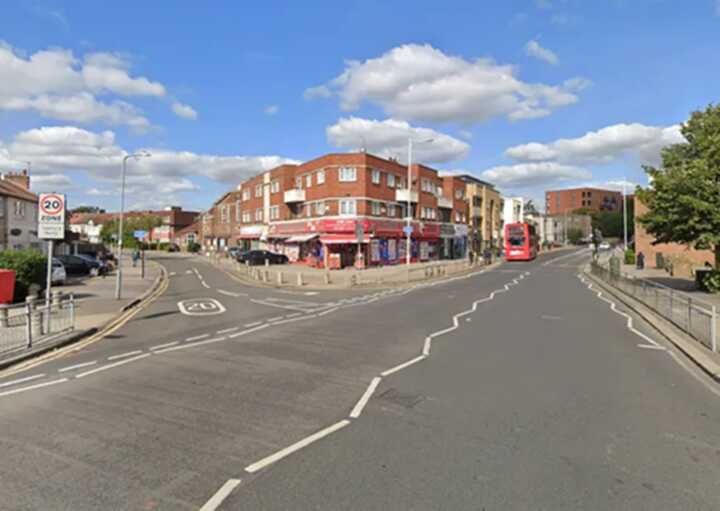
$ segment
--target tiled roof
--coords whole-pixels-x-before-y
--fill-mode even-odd
[[[20,199],[33,202],[38,202],[38,196],[23,187],[6,180],[0,180],[0,195],[9,196]]]

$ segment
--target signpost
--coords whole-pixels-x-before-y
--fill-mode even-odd
[[[148,232],[144,230],[136,230],[133,232],[133,236],[137,241],[142,241],[141,248],[141,279],[145,279],[145,270],[144,247],[144,241],[148,234]]]
[[[358,245],[356,260],[356,268],[363,268],[362,251],[362,244],[364,240],[364,225],[360,222],[356,222],[355,227],[355,232]]]
[[[64,194],[48,193],[39,194],[38,211],[38,238],[48,241],[47,260],[47,268],[45,330],[47,333],[50,330],[52,267],[53,250],[54,240],[58,239],[62,240],[65,236],[65,217],[66,203]]]

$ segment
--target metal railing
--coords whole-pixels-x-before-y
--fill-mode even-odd
[[[73,294],[63,295],[59,292],[54,292],[49,305],[42,299],[28,297],[25,303],[9,305],[0,304],[0,358],[10,357],[56,339],[60,335],[72,331],[75,326],[75,314],[76,302]]]
[[[714,305],[685,293],[642,278],[638,278],[614,271],[594,262],[591,266],[591,273],[605,282],[631,296],[659,314],[690,336],[712,351],[717,353],[717,307]]]

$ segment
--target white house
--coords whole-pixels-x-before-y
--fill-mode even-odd
[[[0,250],[20,250],[30,248],[42,249],[43,245],[38,238],[38,196],[30,191],[30,178],[25,169],[21,172],[17,173],[12,172],[0,175]]]

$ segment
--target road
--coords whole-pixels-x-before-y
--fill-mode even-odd
[[[223,509],[418,509],[718,509],[720,490],[720,411],[718,391],[658,338],[656,332],[636,319],[635,326],[659,347],[636,335],[576,274],[587,253],[559,253],[525,264],[511,264],[430,286],[378,291],[323,291],[311,294],[245,286],[197,259],[170,256],[162,260],[170,275],[170,287],[158,300],[107,339],[70,354],[0,380],[0,510],[64,509]]]

